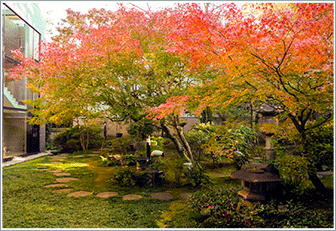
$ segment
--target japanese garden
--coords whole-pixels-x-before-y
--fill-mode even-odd
[[[21,63],[12,69],[10,79],[27,79],[27,88],[40,97],[24,101],[29,105],[32,116],[29,123],[46,127],[48,155],[3,168],[2,191],[2,228],[334,228],[334,7],[334,3],[310,2],[247,3],[240,5],[220,1],[214,4],[186,2],[157,10],[145,9],[121,5],[113,11],[93,8],[87,14],[68,9],[67,15],[57,27],[58,33],[48,42],[40,43],[41,54],[38,62],[17,50],[11,51]],[[51,139],[51,132],[57,131]]]

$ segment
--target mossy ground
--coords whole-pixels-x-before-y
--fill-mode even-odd
[[[119,187],[110,182],[112,173],[117,169],[113,167],[105,167],[102,163],[98,153],[94,156],[87,154],[76,155],[68,154],[53,156],[48,156],[3,168],[3,206],[2,215],[4,228],[153,228],[164,227],[162,214],[178,211],[181,204],[186,203],[178,196],[182,193],[189,193],[197,190],[190,186],[179,186],[167,184],[160,187]],[[67,197],[66,193],[53,193],[54,188],[44,188],[47,185],[56,183],[56,177],[50,170],[60,170],[71,174],[72,177],[81,179],[65,183],[75,191],[91,191],[90,195],[78,198]],[[174,196],[174,200],[161,200],[150,198],[152,192],[167,192]],[[100,192],[113,191],[118,192],[118,196],[105,199],[95,196]],[[127,194],[137,194],[142,196],[141,200],[125,201],[121,198]]]

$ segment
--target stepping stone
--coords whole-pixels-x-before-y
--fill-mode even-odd
[[[63,171],[59,170],[50,170],[52,171],[47,171],[53,173],[59,173]]]
[[[68,185],[64,184],[50,184],[52,185],[48,185],[44,186],[47,188],[54,187],[68,187]]]
[[[118,196],[118,193],[116,192],[103,192],[98,194],[95,196],[102,198],[106,198],[116,196]]]
[[[81,158],[85,156],[82,155],[77,155],[79,156],[74,156],[74,158]]]
[[[67,193],[73,190],[74,189],[68,188],[70,189],[61,189],[55,190],[52,192],[57,193]]]
[[[68,177],[66,178],[57,178],[56,181],[59,182],[67,182],[75,180],[80,180],[78,178],[74,178]]]
[[[184,193],[180,194],[180,197],[185,200],[189,197],[191,193]]]
[[[71,174],[70,173],[56,172],[53,174],[56,176],[70,176]]]
[[[133,194],[130,194],[123,196],[123,200],[137,200],[142,198],[142,196],[140,195]]]
[[[173,196],[169,193],[153,193],[152,192],[151,197],[154,198],[162,200],[168,200],[173,199]]]
[[[92,193],[93,192],[85,191],[76,191],[78,192],[74,192],[67,195],[69,197],[81,197],[86,196]]]

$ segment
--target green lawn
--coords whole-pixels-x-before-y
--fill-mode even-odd
[[[168,223],[168,227],[182,227],[188,220],[185,211],[189,211],[186,207],[186,201],[180,197],[180,193],[191,193],[197,190],[191,186],[179,186],[167,184],[159,187],[118,187],[112,183],[111,176],[116,171],[116,167],[105,167],[98,154],[91,156],[87,154],[75,155],[63,155],[48,156],[3,168],[3,196],[2,221],[3,228],[164,228]],[[45,188],[46,185],[57,183],[55,175],[48,170],[60,170],[65,173],[70,173],[72,177],[81,179],[64,183],[75,191],[87,191],[92,192],[86,197],[68,197],[66,193],[54,193],[55,188]],[[214,184],[229,187],[240,186],[240,181],[231,179],[228,174],[235,169],[229,164],[215,166],[204,164],[207,173]],[[327,200],[318,200],[311,198],[311,210],[319,208],[329,212],[333,206],[333,197]],[[153,192],[168,192],[175,198],[171,200],[161,200],[150,197]],[[96,194],[107,191],[113,191],[118,193],[117,197],[99,198]],[[143,196],[140,200],[127,201],[122,199],[125,194],[135,194]],[[333,189],[333,176],[327,176],[322,179],[324,184],[331,190]],[[59,157],[60,163],[52,162]],[[197,227],[196,223],[190,223],[189,225]]]
[[[172,187],[168,186],[160,187],[140,187],[120,188],[115,186],[109,181],[111,175],[115,168],[102,166],[99,155],[93,157],[87,156],[76,158],[70,155],[59,163],[51,163],[52,156],[48,156],[19,164],[3,168],[3,208],[2,212],[4,228],[153,228],[158,227],[161,216],[169,207],[171,202],[181,200],[179,194],[185,192],[191,192],[195,189],[186,187]],[[54,188],[45,188],[45,185],[55,184],[57,176],[40,168],[51,170],[58,169],[71,174],[71,177],[79,178],[80,180],[65,183],[75,191],[88,191],[92,192],[90,195],[78,198],[72,197],[67,197],[65,193],[53,193]],[[152,192],[168,192],[175,197],[173,200],[160,200],[151,198]],[[97,197],[96,194],[107,191],[113,191],[118,192],[118,196],[106,199]],[[127,194],[137,194],[142,196],[141,200],[125,201],[121,198]]]

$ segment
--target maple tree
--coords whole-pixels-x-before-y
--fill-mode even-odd
[[[306,136],[308,132],[332,120],[333,110],[333,17],[334,13],[333,4],[329,3],[297,3],[293,4],[285,3],[260,3],[252,4],[248,3],[241,7],[231,4],[223,4],[218,6],[211,11],[204,11],[196,4],[184,6],[181,10],[180,17],[187,19],[180,21],[175,32],[169,38],[173,45],[170,50],[191,59],[194,68],[203,69],[210,68],[220,73],[215,79],[204,81],[201,87],[196,85],[195,89],[208,89],[199,95],[200,104],[198,105],[201,109],[207,106],[226,108],[241,104],[249,100],[253,103],[263,102],[280,107],[283,112],[278,115],[285,119],[290,120],[301,140],[301,152],[304,157],[311,160],[311,156],[307,155],[308,142]],[[314,168],[310,168],[309,176],[317,189],[323,189],[321,182],[317,179]]]
[[[186,73],[184,60],[178,56],[165,51],[166,42],[164,38],[169,31],[169,25],[164,23],[164,19],[169,15],[166,10],[154,12],[148,11],[140,11],[133,8],[129,9],[121,5],[115,12],[93,9],[86,14],[75,12],[69,9],[67,18],[63,22],[58,29],[59,35],[55,36],[51,43],[45,44],[43,54],[39,63],[34,63],[24,58],[21,66],[15,70],[14,74],[27,75],[30,83],[29,87],[40,93],[42,97],[37,101],[27,102],[36,107],[31,111],[35,116],[32,122],[36,123],[42,120],[53,122],[56,120],[63,121],[65,118],[71,120],[80,116],[89,119],[93,116],[107,117],[113,121],[132,121],[137,122],[145,119],[151,108],[164,104],[167,99],[173,96],[183,95],[193,79]],[[162,117],[154,122],[155,126],[165,132],[174,143],[180,155],[192,160],[192,153],[185,150],[188,145],[183,139],[183,132],[179,123],[175,123],[178,119],[174,113],[174,123]],[[174,127],[178,134],[172,133],[170,127]]]
[[[244,104],[249,104],[252,109],[263,103],[280,107],[283,112],[278,115],[285,125],[294,127],[294,132],[301,138],[302,155],[308,159],[312,158],[307,151],[309,143],[306,137],[307,133],[332,120],[333,110],[333,3],[248,3],[240,7],[231,3],[219,4],[211,8],[202,8],[200,4],[189,3],[153,12],[120,6],[115,12],[93,9],[85,15],[68,9],[68,15],[59,28],[59,34],[53,38],[53,42],[45,45],[44,54],[38,64],[24,58],[15,73],[29,75],[30,88],[40,93],[42,97],[39,101],[29,102],[35,106],[34,113],[39,118],[59,119],[64,117],[73,118],[94,111],[108,117],[114,121],[140,121],[148,116],[153,119],[153,124],[166,133],[173,141],[180,155],[193,162],[193,155],[183,135],[183,127],[179,115],[191,105],[195,113],[201,114],[204,109],[223,112]],[[323,188],[312,167],[309,176],[317,188]],[[175,133],[170,132],[169,127],[174,129]]]

